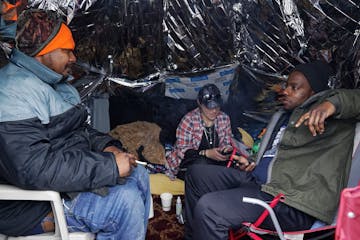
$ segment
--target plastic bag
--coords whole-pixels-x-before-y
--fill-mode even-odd
[[[359,229],[360,223],[360,184],[356,187],[352,188],[347,188],[342,191],[340,202],[339,212],[337,220],[336,232],[335,237],[336,240],[352,240],[359,239],[360,235],[360,227]]]

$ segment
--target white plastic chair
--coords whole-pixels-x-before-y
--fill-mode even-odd
[[[0,240],[65,240],[91,240],[95,239],[95,235],[91,233],[85,232],[77,232],[69,233],[67,229],[66,220],[63,207],[59,192],[53,191],[31,190],[26,190],[10,185],[4,184],[0,184],[0,200],[20,200],[43,201],[50,201],[54,215],[55,223],[55,232],[50,233],[46,233],[28,236],[22,236],[16,237],[1,235],[0,233]]]

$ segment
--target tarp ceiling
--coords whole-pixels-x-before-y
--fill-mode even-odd
[[[323,59],[331,63],[337,71],[335,86],[358,87],[360,67],[360,0],[186,0],[56,0],[30,0],[29,5],[36,7],[57,10],[64,14],[75,33],[78,43],[77,53],[80,59],[93,65],[104,68],[108,71],[108,56],[111,55],[114,63],[111,73],[126,76],[131,79],[137,79],[158,71],[185,72],[195,72],[238,61],[254,74],[259,72],[282,79],[294,65],[316,59]]]

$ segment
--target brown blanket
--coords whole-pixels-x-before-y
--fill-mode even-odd
[[[137,151],[139,150],[140,146],[144,147],[142,154],[145,158],[152,163],[159,164],[165,164],[165,150],[163,146],[159,140],[159,136],[161,129],[157,124],[143,121],[138,121],[127,124],[120,125],[110,131],[110,135],[116,139],[120,140],[125,148],[131,153],[137,155]]]

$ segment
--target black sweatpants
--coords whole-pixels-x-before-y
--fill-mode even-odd
[[[265,193],[260,190],[260,185],[255,182],[255,180],[251,174],[240,170],[221,166],[205,165],[193,165],[187,171],[185,179],[185,215],[186,219],[185,226],[185,239],[190,239],[199,240],[204,239],[208,240],[215,239],[228,239],[228,232],[229,228],[236,229],[240,227],[242,222],[255,222],[264,209],[260,206],[242,202],[242,196],[255,198],[269,202],[274,197]],[[289,231],[309,229],[315,220],[314,218],[283,203],[279,202],[274,209],[280,223],[282,230]],[[275,229],[269,215],[261,226],[268,229]]]

